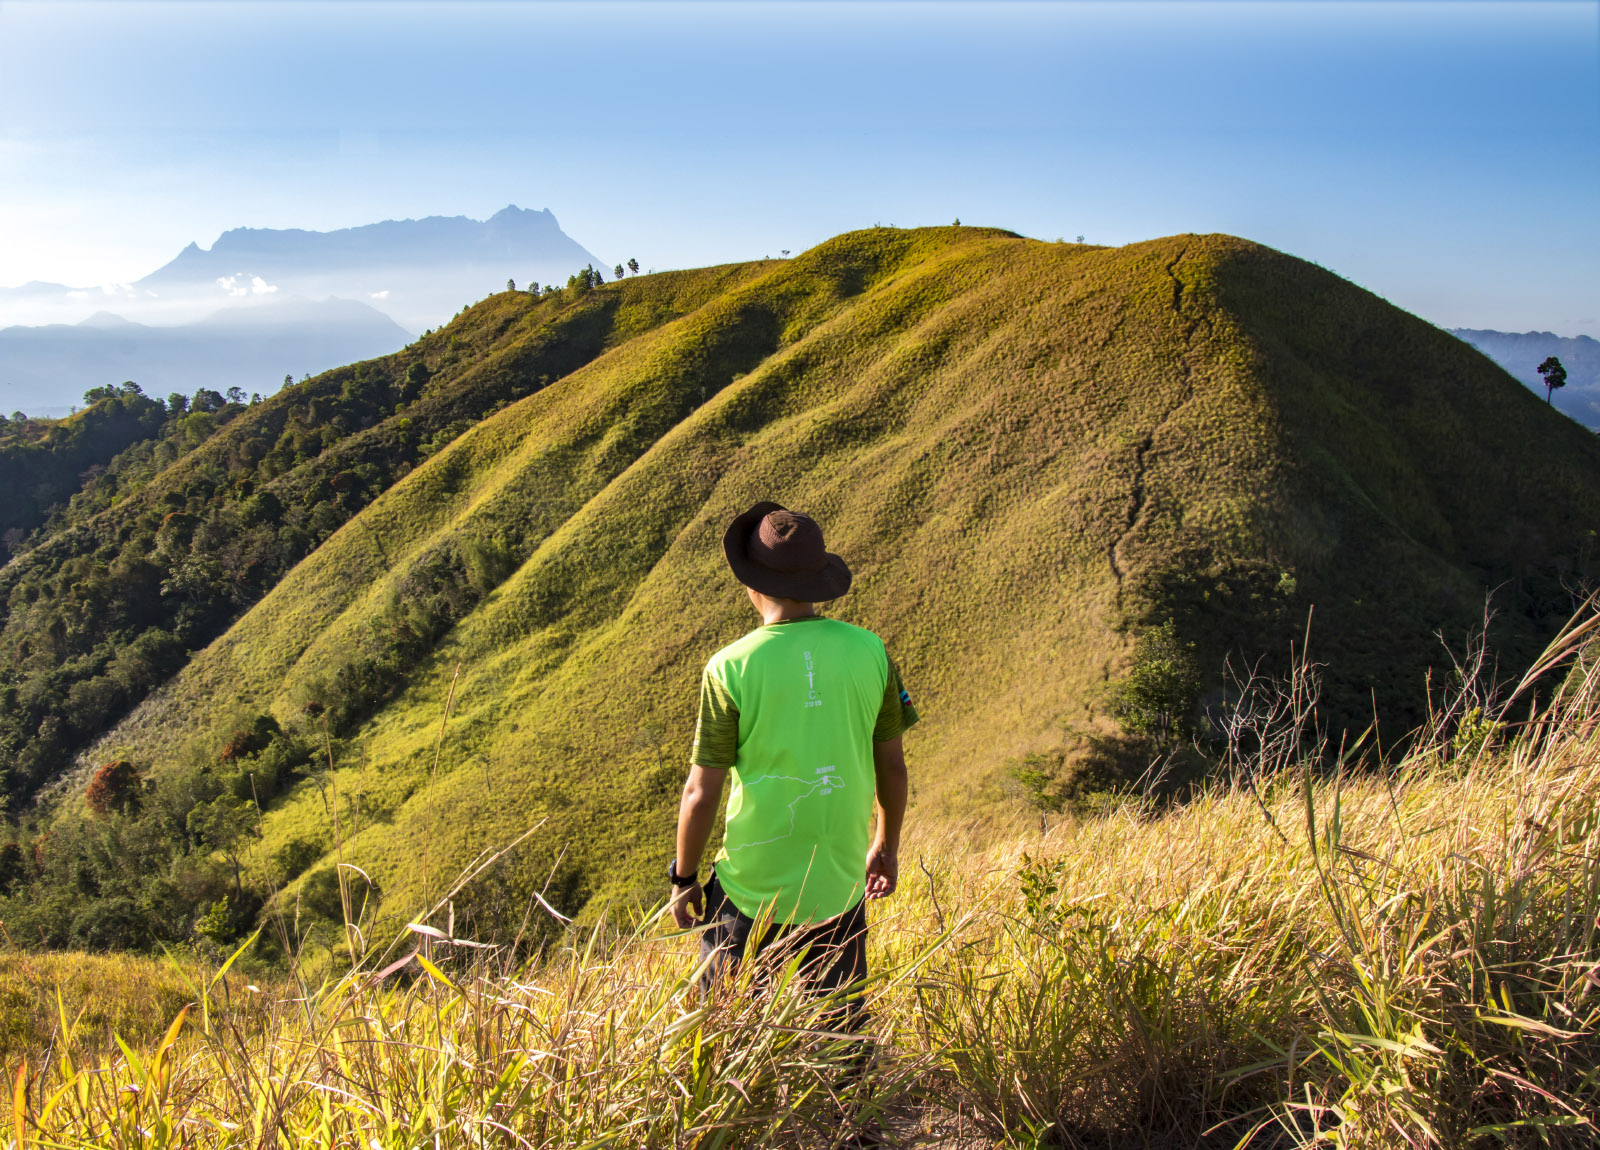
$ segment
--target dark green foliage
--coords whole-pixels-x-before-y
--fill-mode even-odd
[[[333,922],[360,921],[364,913],[377,905],[382,894],[358,872],[346,871],[344,889],[341,891],[339,870],[332,866],[319,869],[308,875],[301,889],[301,905],[318,916]]]
[[[17,883],[25,878],[27,874],[26,856],[21,846],[13,841],[0,845],[0,895],[9,894]]]
[[[298,877],[322,856],[326,847],[321,843],[306,839],[297,838],[291,840],[278,849],[273,856],[281,881],[288,882]]]
[[[513,569],[517,559],[499,542],[454,547],[448,545],[419,562],[373,626],[364,649],[355,653],[327,679],[311,687],[310,698],[334,735],[348,734],[397,693],[443,635]]]
[[[71,809],[58,812],[45,830],[31,821],[19,828],[25,839],[0,846],[0,917],[17,938],[52,948],[147,949],[189,942],[198,935],[221,945],[249,933],[266,894],[243,882],[242,857],[253,844],[259,822],[256,797],[264,804],[305,776],[314,732],[284,730],[259,720],[244,726],[249,733],[264,732],[265,743],[224,763],[199,762],[143,779],[132,763],[117,761],[98,771],[85,798],[87,807],[102,776],[116,778],[123,801],[102,803],[93,818],[80,818]]]
[[[1152,736],[1141,734],[1104,735],[1070,730],[1068,745],[1029,753],[1006,764],[1005,774],[1009,785],[1029,807],[1043,814],[1072,810],[1088,814],[1131,793],[1143,793],[1165,800],[1180,794],[1205,773],[1209,763],[1191,748],[1161,747]]]
[[[1065,800],[1059,789],[1056,774],[1046,756],[1038,753],[1030,753],[1021,760],[1008,765],[1007,774],[1029,806],[1041,812],[1058,813],[1063,809]]]
[[[1554,390],[1565,386],[1567,379],[1567,371],[1557,356],[1549,356],[1538,365],[1537,370],[1544,380],[1547,390],[1547,405],[1551,404]]]
[[[1171,619],[1139,637],[1127,675],[1112,686],[1108,699],[1108,712],[1131,734],[1150,736],[1161,749],[1194,736],[1194,716],[1204,681],[1193,643],[1182,642]]]
[[[192,839],[205,849],[223,852],[233,868],[235,892],[242,895],[242,884],[240,872],[240,855],[246,843],[258,832],[259,814],[252,805],[230,793],[223,793],[206,802],[199,803],[188,812],[185,821],[185,828]]]
[[[146,398],[135,383],[93,389],[85,395],[86,409],[67,419],[14,421],[0,417],[0,533],[0,539],[13,551],[20,549],[29,532],[43,524],[53,510],[62,505],[87,481],[92,483],[117,454],[134,443],[159,433],[168,418],[168,408],[161,401]]]
[[[221,749],[218,756],[219,761],[226,762],[257,753],[267,748],[275,738],[280,737],[282,733],[278,723],[272,716],[263,714],[255,717],[249,726],[237,729]]]

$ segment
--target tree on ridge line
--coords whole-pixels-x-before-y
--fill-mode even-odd
[[[1567,373],[1559,358],[1553,355],[1548,357],[1538,365],[1537,370],[1544,380],[1547,391],[1547,405],[1552,403],[1553,390],[1565,386]]]

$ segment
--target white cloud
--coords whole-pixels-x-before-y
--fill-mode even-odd
[[[87,299],[90,293],[85,290],[70,290],[66,293],[68,297],[75,300],[82,300]]]
[[[267,283],[261,276],[251,276],[247,284],[244,280],[244,274],[232,276],[218,277],[215,282],[231,297],[243,297],[251,295],[265,295],[275,293],[279,290],[278,286]]]
[[[370,298],[381,300],[386,300],[390,294],[390,290],[386,289],[385,290],[369,293]]]

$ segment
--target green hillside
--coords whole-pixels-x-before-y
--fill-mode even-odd
[[[505,292],[467,310],[445,331],[431,333],[396,355],[328,372],[247,407],[205,388],[192,399],[174,395],[165,406],[122,388],[34,443],[0,442],[0,496],[21,514],[39,491],[63,501],[46,476],[65,472],[82,485],[46,531],[0,572],[0,641],[15,657],[0,670],[0,794],[19,801],[60,774],[77,751],[119,719],[192,651],[210,642],[293,566],[378,495],[481,418],[567,374],[615,344],[692,309],[729,285],[759,272],[758,264],[657,276],[596,292],[579,285],[537,296]]]
[[[1081,730],[1106,731],[1104,685],[1124,667],[1135,635],[1169,618],[1195,647],[1218,698],[1223,656],[1285,655],[1314,605],[1313,655],[1329,665],[1328,720],[1363,727],[1375,706],[1396,735],[1423,715],[1425,674],[1443,658],[1435,632],[1461,638],[1498,587],[1496,642],[1508,665],[1530,655],[1571,607],[1570,591],[1590,576],[1600,511],[1600,447],[1468,346],[1316,267],[1229,236],[1182,236],[1114,249],[1040,243],[984,228],[853,232],[785,262],[627,280],[560,306],[596,317],[564,328],[512,293],[492,298],[393,359],[343,370],[343,381],[404,378],[419,351],[433,389],[465,343],[459,386],[491,375],[508,404],[368,486],[334,531],[93,750],[92,763],[125,758],[144,776],[142,800],[93,819],[70,802],[15,883],[69,884],[75,859],[99,859],[93,891],[158,937],[199,890],[250,911],[287,879],[306,919],[338,917],[333,850],[370,876],[387,911],[411,914],[475,856],[538,829],[455,901],[484,930],[516,931],[531,886],[570,910],[659,886],[704,658],[752,624],[719,551],[723,524],[757,497],[813,512],[856,572],[855,589],[831,610],[884,634],[926,719],[908,742],[920,816],[976,814],[999,799],[1005,762],[1036,751],[1070,762]],[[149,908],[150,865],[119,861],[107,838],[150,823],[159,808],[180,842],[159,914]],[[259,844],[189,816],[253,797],[267,809]],[[336,462],[316,455],[265,482],[308,491]],[[68,904],[11,898],[5,918],[73,914]],[[423,400],[334,446],[401,432]],[[238,854],[248,881],[219,863],[197,879],[212,846]],[[265,403],[238,419],[240,438],[272,413]],[[318,769],[325,726],[337,771]],[[24,820],[17,840],[36,845],[41,826]],[[178,473],[148,484],[156,506]]]

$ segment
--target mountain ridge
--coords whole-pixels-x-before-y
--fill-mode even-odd
[[[269,394],[277,389],[286,373],[308,374],[393,351],[411,341],[414,336],[378,310],[358,301],[333,298],[317,301],[291,296],[233,308],[217,308],[193,322],[167,325],[141,323],[105,310],[77,323],[0,327],[0,405],[37,414],[64,413],[88,389],[134,380],[154,393],[183,392],[221,384]]]

